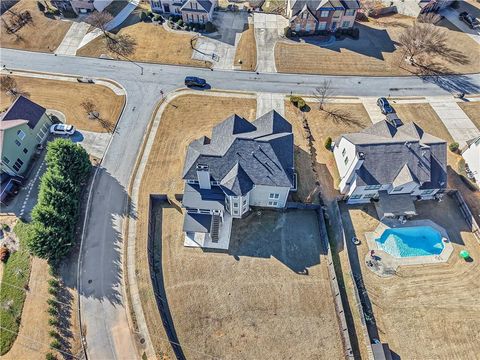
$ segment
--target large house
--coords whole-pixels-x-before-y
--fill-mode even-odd
[[[480,187],[480,136],[467,142],[467,147],[462,151],[462,155],[471,173],[474,177],[477,183]]]
[[[91,12],[95,10],[101,12],[114,0],[51,0],[51,3],[61,11],[64,10],[73,11],[77,14],[83,14]]]
[[[340,28],[344,29],[353,28],[357,12],[360,8],[360,3],[356,0],[287,0],[287,16],[290,20],[290,29],[295,32],[308,33],[312,34],[318,31],[327,30],[333,32]]]
[[[48,135],[52,122],[46,113],[46,109],[23,96],[19,96],[15,101],[8,109],[7,111],[0,115],[0,145],[2,158],[1,161],[1,172],[6,173],[12,176],[22,176],[28,168],[29,163],[36,151],[38,145],[44,143]]]
[[[185,245],[228,249],[232,220],[234,218],[240,219],[248,212],[251,206],[271,208],[281,208],[285,207],[289,193],[296,188],[296,180],[294,169],[293,137],[291,124],[274,110],[251,122],[237,115],[233,115],[217,125],[213,129],[211,139],[205,136],[192,142],[188,148],[183,173],[185,187],[182,203],[186,211],[183,229],[185,233]]]
[[[150,5],[153,12],[166,14],[170,14],[182,16],[182,20],[186,23],[204,23],[212,21],[214,8],[218,5],[216,0],[150,0]]]
[[[440,191],[444,190],[447,186],[446,155],[446,141],[424,132],[416,123],[404,124],[397,118],[396,121],[383,120],[360,132],[345,134],[335,140],[333,151],[340,177],[340,192],[348,197],[348,203],[363,203],[378,198],[381,194],[394,195],[408,194],[418,199],[432,199]]]

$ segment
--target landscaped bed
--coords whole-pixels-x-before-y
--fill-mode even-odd
[[[116,95],[112,90],[102,85],[90,84],[86,84],[70,81],[53,80],[20,76],[12,76],[16,81],[18,90],[28,96],[31,100],[48,109],[53,109],[62,112],[66,118],[66,122],[73,125],[77,128],[84,130],[98,132],[107,132],[113,129],[121,113],[125,99],[125,96]],[[89,119],[86,111],[82,104],[85,100],[89,100],[94,103],[102,121],[95,119]],[[5,109],[10,105],[12,98],[5,96],[1,96],[0,101],[0,109]]]
[[[133,25],[122,28],[118,34],[129,35],[136,41],[136,47],[134,53],[128,56],[131,60],[169,64],[190,65],[200,67],[208,67],[209,63],[202,61],[191,59],[192,53],[191,40],[194,36],[188,33],[182,34],[175,32],[165,30],[162,25],[140,22]],[[77,55],[82,56],[98,57],[103,54],[123,60],[125,59],[117,55],[106,48],[103,36],[100,36],[77,51]]]
[[[33,21],[23,27],[14,34],[8,34],[2,23],[0,32],[2,47],[45,52],[53,52],[62,41],[72,23],[68,21],[55,20],[47,17],[38,10],[37,6],[37,2],[32,0],[21,0],[9,10],[18,14],[29,10]],[[2,19],[10,23],[11,12],[7,11],[2,14]]]

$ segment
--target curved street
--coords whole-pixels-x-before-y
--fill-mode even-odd
[[[127,188],[147,125],[157,102],[161,97],[161,90],[165,94],[183,86],[183,80],[186,75],[205,77],[212,88],[256,92],[311,94],[322,81],[330,80],[336,96],[427,96],[431,97],[451,94],[455,92],[476,93],[480,88],[480,74],[434,77],[422,79],[418,77],[373,77],[302,75],[296,74],[258,74],[250,72],[209,70],[189,67],[154,64],[141,64],[144,74],[140,75],[139,66],[129,62],[78,57],[66,57],[47,54],[6,49],[2,49],[1,65],[7,69],[14,69],[57,73],[111,79],[118,82],[125,88],[127,95],[126,105],[95,181],[90,199],[90,211],[87,215],[85,233],[81,254],[79,291],[82,322],[86,336],[87,351],[90,359],[132,359],[138,356],[134,342],[134,337],[129,330],[122,283],[122,259],[123,249],[122,230],[127,212]]]

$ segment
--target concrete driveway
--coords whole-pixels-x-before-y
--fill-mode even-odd
[[[54,53],[58,55],[66,55],[75,56],[77,50],[82,42],[83,39],[87,33],[90,27],[90,25],[84,22],[74,22],[69,29],[61,43],[55,51]]]
[[[476,30],[471,29],[463,22],[459,20],[459,14],[456,10],[447,7],[440,12],[441,15],[445,16],[445,18],[463,32],[467,34],[469,36],[475,41],[479,44],[480,44],[480,29],[476,29]]]
[[[210,35],[208,34],[205,36],[213,38],[222,42],[233,46],[236,44],[236,40],[241,34],[244,30],[245,26],[248,22],[248,12],[242,11],[237,12],[214,12],[213,19],[213,24],[217,27],[217,31]]]
[[[276,72],[274,49],[277,41],[283,36],[285,27],[288,26],[288,20],[282,16],[273,14],[255,13],[254,16],[254,22],[256,46],[257,50],[257,71],[263,73]]]

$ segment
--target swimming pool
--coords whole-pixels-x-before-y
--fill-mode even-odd
[[[408,257],[433,255],[437,255],[441,253],[445,246],[442,240],[442,235],[436,230],[429,226],[417,226],[413,227],[391,228],[385,230],[380,237],[375,239],[380,249],[397,258]]]

